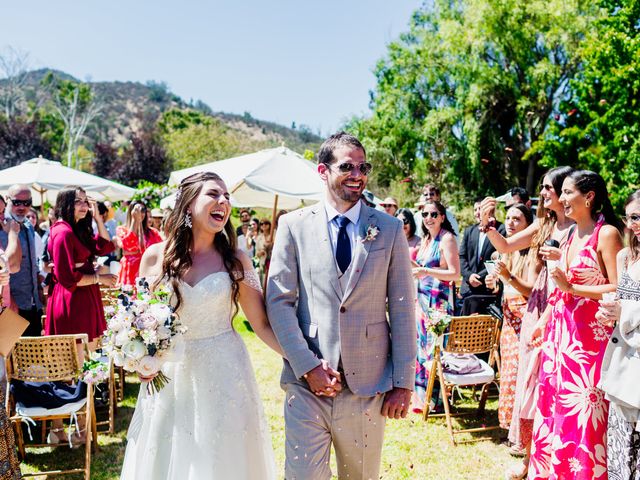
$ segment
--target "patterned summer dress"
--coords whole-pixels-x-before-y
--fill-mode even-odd
[[[616,404],[612,402],[609,409],[607,442],[608,450],[607,455],[609,480],[640,480],[640,432],[635,429],[636,425],[627,420]],[[640,282],[630,278],[625,264],[625,269],[622,274],[617,289],[617,297],[621,300],[640,302]]]
[[[608,405],[603,392],[597,388],[604,354],[612,329],[602,325],[594,318],[599,306],[598,301],[560,291],[557,287],[548,301],[553,307],[552,314],[545,333],[539,376],[539,394],[533,429],[532,451],[529,467],[529,479],[544,478],[594,480],[607,478],[606,438]],[[605,219],[600,215],[591,236],[569,266],[566,257],[576,232],[571,234],[563,253],[560,265],[565,265],[568,281],[575,285],[601,285],[608,282],[599,266],[597,251],[598,235]]]
[[[427,328],[429,317],[428,313],[430,309],[442,311],[453,316],[453,306],[450,301],[451,293],[451,282],[439,280],[431,276],[427,276],[417,282],[418,293],[416,303],[417,343],[416,375],[415,388],[412,399],[412,407],[415,412],[421,412],[425,406],[425,398],[429,375],[430,365],[433,355],[436,338]],[[440,244],[442,236],[447,232],[443,228],[427,247],[421,247],[417,252],[416,264],[430,268],[438,268],[441,264],[441,253]]]
[[[19,465],[14,438],[13,429],[11,423],[8,418],[4,407],[5,401],[3,390],[4,389],[0,388],[0,480],[16,480],[22,478]]]

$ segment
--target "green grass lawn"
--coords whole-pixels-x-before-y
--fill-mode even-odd
[[[508,453],[505,444],[500,441],[507,434],[501,430],[493,432],[494,440],[466,443],[453,447],[449,441],[444,418],[437,418],[424,422],[421,417],[412,414],[405,420],[387,421],[380,479],[438,479],[502,479],[505,468],[515,461]],[[273,445],[279,470],[283,472],[284,454],[284,423],[282,413],[283,393],[278,384],[281,361],[277,355],[272,352],[253,334],[247,330],[242,322],[237,321],[236,325],[250,351],[265,410],[271,430]],[[139,385],[133,377],[129,376],[125,391],[125,398],[119,408],[115,435],[99,434],[99,451],[92,456],[92,480],[109,480],[118,479],[126,442],[126,430],[134,408]],[[23,466],[23,472],[35,472],[82,463],[82,450],[56,449],[28,449],[27,461]],[[489,402],[486,418],[477,420],[473,417],[465,417],[475,426],[497,423],[497,402],[493,400]],[[472,439],[470,435],[460,439]],[[336,473],[335,462],[332,469]]]

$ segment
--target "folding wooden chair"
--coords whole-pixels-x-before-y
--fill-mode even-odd
[[[112,366],[114,371],[113,378],[113,384],[115,389],[116,401],[122,401],[124,397],[125,372],[123,368]],[[100,288],[103,307],[112,306],[117,306],[118,296],[121,292],[119,288],[112,288],[101,286]],[[111,430],[112,427],[110,425],[110,433],[114,433]],[[115,406],[117,410],[117,405],[115,405]]]
[[[108,416],[107,420],[96,421],[96,426],[99,428],[106,425],[107,427],[106,433],[110,434],[110,435],[115,433],[115,418],[117,411],[117,404],[118,400],[117,393],[117,385],[115,371],[115,367],[112,359],[105,355],[101,355],[100,361],[108,366],[109,372],[109,378],[107,382],[108,394]],[[98,349],[101,349],[101,345],[102,337],[98,340]]]
[[[499,319],[489,315],[474,315],[470,316],[453,317],[447,333],[439,338],[435,349],[425,398],[429,401],[432,395],[436,377],[440,383],[448,431],[453,445],[457,445],[455,435],[462,433],[473,433],[499,429],[499,425],[465,429],[453,429],[452,417],[465,414],[452,413],[448,395],[454,387],[477,386],[482,386],[477,413],[478,417],[483,413],[487,399],[489,386],[495,382],[496,376],[499,340]],[[454,354],[476,354],[489,353],[489,359],[488,363],[481,360],[482,371],[468,374],[453,374],[445,371],[442,364],[442,352]],[[425,408],[423,416],[426,421],[429,416],[429,408]],[[485,437],[476,440],[489,438]]]
[[[41,337],[22,337],[16,344],[10,355],[6,360],[7,374],[7,381],[15,380],[32,382],[75,381],[80,370],[77,345],[78,340],[83,344],[84,353],[88,355],[88,339],[86,334],[80,335],[64,335]],[[88,387],[85,399],[54,409],[47,409],[35,407],[26,408],[19,405],[8,387],[6,406],[9,418],[14,425],[20,459],[25,460],[26,452],[22,429],[22,422],[61,420],[67,419],[74,415],[84,416],[85,420],[86,438],[84,442],[72,442],[72,444],[85,444],[84,467],[61,471],[60,470],[30,474],[23,474],[23,477],[46,475],[60,475],[72,473],[84,473],[85,480],[90,480],[91,451],[97,449],[97,436],[93,397],[93,390]],[[30,447],[69,447],[69,443],[51,444],[32,444]]]

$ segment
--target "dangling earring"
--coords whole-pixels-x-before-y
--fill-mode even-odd
[[[591,203],[588,199],[585,203],[585,205],[588,209],[589,208],[591,207]]]
[[[184,222],[185,227],[189,228],[190,230],[192,227],[192,221],[190,212],[185,213]]]

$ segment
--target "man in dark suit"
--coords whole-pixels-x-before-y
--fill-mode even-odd
[[[464,315],[469,315],[475,313],[486,313],[488,305],[496,301],[496,296],[486,287],[485,282],[487,271],[484,265],[485,261],[491,260],[491,256],[496,250],[484,233],[479,230],[480,214],[480,206],[482,199],[477,199],[474,203],[474,216],[477,223],[465,229],[459,252],[462,277],[463,277],[460,292],[462,299],[458,299],[456,311]],[[503,231],[503,226],[499,222],[495,224],[499,231]]]

